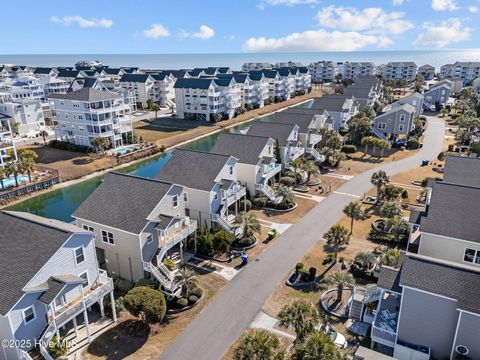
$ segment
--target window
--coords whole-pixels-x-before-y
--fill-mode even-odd
[[[403,122],[404,122],[406,118],[405,114],[402,114],[400,117],[400,121]]]
[[[78,276],[81,278],[85,280],[85,282],[81,284],[84,288],[88,286],[89,285],[88,280],[88,272],[86,271],[82,273]]]
[[[188,195],[185,191],[184,194],[184,202],[188,202]]]
[[[386,123],[378,123],[377,127],[378,127],[379,130],[385,130],[386,128]]]
[[[229,166],[229,174],[232,175],[233,175],[233,166]]]
[[[178,206],[178,195],[174,195],[173,198],[173,208],[179,207]]]
[[[464,257],[464,261],[467,262],[471,263],[480,264],[480,250],[468,249],[468,247],[465,251]]]
[[[27,324],[34,320],[35,320],[36,316],[35,311],[33,306],[32,306],[24,310],[23,311],[23,316],[24,324]]]
[[[102,241],[109,244],[114,245],[113,233],[103,230],[102,231]]]
[[[404,131],[404,126],[405,125],[401,124],[399,126],[399,131],[402,132]]]
[[[153,238],[152,234],[148,234],[146,238],[146,244],[151,244],[153,242]]]
[[[83,247],[80,247],[74,250],[75,256],[76,264],[79,264],[85,261],[85,257]]]

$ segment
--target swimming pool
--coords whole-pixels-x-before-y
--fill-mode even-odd
[[[136,148],[135,146],[131,145],[128,146],[120,147],[113,150],[114,154],[124,155],[125,153],[134,151]]]
[[[9,187],[14,186],[16,185],[15,178],[13,177],[9,177],[5,179],[4,178],[3,183],[5,188]],[[21,175],[17,176],[18,185],[29,180],[28,176],[24,175]]]

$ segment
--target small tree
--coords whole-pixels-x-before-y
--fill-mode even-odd
[[[296,185],[298,181],[297,180],[297,176],[298,170],[302,169],[303,164],[303,160],[302,158],[298,158],[294,160],[290,162],[290,163],[293,168],[295,182],[295,186]]]
[[[140,286],[132,289],[124,296],[124,307],[134,316],[139,317],[147,324],[160,323],[165,315],[166,311],[166,302],[164,296],[160,291],[144,286]]]
[[[371,175],[373,176],[371,178],[371,183],[376,186],[376,190],[377,194],[376,203],[377,204],[381,201],[382,193],[383,186],[389,183],[390,181],[389,177],[388,176],[385,171],[381,170],[380,170]]]
[[[292,359],[299,360],[339,360],[342,358],[340,353],[333,342],[331,338],[327,333],[323,332],[316,332],[309,336],[306,342],[295,347],[295,355]]]
[[[27,149],[18,149],[17,152],[18,157],[21,162],[28,160],[33,161],[38,158],[38,154],[33,150]]]
[[[349,232],[343,225],[337,224],[332,226],[324,236],[327,242],[327,245],[333,249],[335,262],[337,262],[338,252],[347,245],[349,244],[350,237]]]
[[[66,356],[68,352],[68,348],[66,339],[60,337],[54,336],[48,345],[48,352],[52,355],[54,359],[60,358]]]
[[[404,189],[401,188],[394,185],[389,184],[384,187],[382,193],[383,198],[387,201],[392,201],[397,200],[404,190]]]
[[[361,219],[363,213],[362,208],[360,204],[354,201],[351,201],[343,210],[343,212],[351,219],[350,234],[350,236],[353,232],[353,229],[354,221],[357,220]]]
[[[6,177],[6,171],[5,171],[4,167],[0,167],[0,182],[2,190],[4,190],[5,189],[4,185],[4,181]]]
[[[303,164],[302,165],[302,169],[307,172],[307,181],[310,181],[312,175],[319,175],[320,173],[319,167],[317,166],[313,160],[305,160]]]
[[[244,237],[252,236],[260,233],[260,223],[255,215],[244,212],[241,212],[235,217],[234,222],[235,225],[242,228],[242,233]]]
[[[150,107],[151,110],[155,112],[155,119],[157,119],[157,115],[159,110],[160,110],[160,106],[156,103],[153,103]]]
[[[310,334],[314,332],[317,325],[318,325],[319,319],[316,309],[308,303],[302,300],[295,300],[292,304],[284,306],[278,314],[279,322],[280,326],[287,328],[292,326],[297,336],[295,342],[302,342]]]
[[[196,272],[190,269],[185,267],[185,268],[180,269],[175,278],[175,281],[181,284],[183,297],[188,298],[190,295],[190,291],[195,287],[197,283],[196,278]]]
[[[387,228],[389,231],[394,237],[395,242],[399,243],[401,239],[401,237],[407,234],[408,234],[409,228],[409,227],[408,223],[399,216],[397,216],[388,220],[387,224]]]
[[[371,145],[373,145],[374,138],[370,136],[368,136],[363,138],[362,137],[361,143],[365,148],[365,149],[364,153],[367,154],[368,152],[368,147]]]
[[[277,336],[264,330],[257,330],[250,332],[243,337],[239,346],[235,349],[234,358],[236,360],[281,360],[285,358],[285,353],[281,348],[281,344]]]
[[[96,151],[100,150],[102,153],[103,156],[105,153],[105,148],[107,148],[108,147],[110,143],[108,139],[109,138],[100,137],[96,137],[98,138],[95,138],[90,141],[91,145],[95,148]]]
[[[337,300],[341,300],[343,296],[343,291],[345,287],[352,287],[356,284],[355,283],[353,276],[349,273],[345,271],[337,271],[330,275],[329,279],[329,283],[336,286],[337,288]]]
[[[278,138],[275,141],[274,154],[276,163],[279,164],[283,163],[282,162],[281,155],[281,150]]]
[[[21,172],[21,168],[19,163],[15,161],[10,161],[12,162],[7,163],[5,167],[5,172],[7,176],[7,177],[12,176],[14,177],[17,188],[19,185],[18,180],[18,176]]]
[[[400,206],[395,202],[390,201],[386,203],[381,207],[380,212],[382,216],[391,219],[395,217],[403,215],[402,214],[402,210]]]
[[[38,134],[38,136],[42,137],[44,144],[45,146],[46,144],[46,139],[48,136],[48,132],[45,130],[41,130]]]
[[[378,144],[381,149],[381,157],[384,157],[384,151],[386,150],[390,150],[391,148],[391,143],[389,141],[385,140],[380,140],[378,143]]]
[[[30,183],[32,180],[32,176],[31,178],[32,173],[35,169],[35,163],[32,161],[34,160],[26,159],[28,160],[23,160],[20,164],[20,170],[28,175],[29,181]]]
[[[400,250],[396,249],[389,249],[383,256],[381,260],[381,264],[387,266],[394,267],[398,267],[400,259]]]
[[[212,243],[213,253],[213,257],[218,256],[225,253],[229,251],[232,243],[233,241],[233,236],[227,231],[223,229],[219,229],[213,236]]]

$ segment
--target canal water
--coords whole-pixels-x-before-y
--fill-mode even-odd
[[[71,215],[88,196],[98,187],[102,180],[102,175],[94,178],[63,188],[39,195],[9,207],[8,210],[23,211],[50,218],[68,222],[74,221]],[[171,150],[149,159],[118,170],[118,171],[132,174],[143,177],[154,178],[158,172],[168,161],[171,156]],[[193,141],[181,146],[181,148],[203,151],[208,151],[212,148],[219,137],[220,133],[215,133]],[[248,128],[250,124],[246,123],[231,128],[225,131],[233,133],[240,133],[245,132]],[[296,106],[302,108],[306,108],[310,107],[313,101],[312,100]],[[272,115],[266,115],[258,118],[259,121],[271,121]]]

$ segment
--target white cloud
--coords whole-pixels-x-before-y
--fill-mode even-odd
[[[323,27],[353,31],[367,31],[373,33],[388,33],[398,35],[413,28],[413,23],[403,17],[406,15],[402,12],[388,12],[381,8],[367,8],[360,10],[350,7],[337,7],[332,5],[321,9],[317,14],[316,18],[319,24]]]
[[[152,24],[149,29],[147,29],[142,32],[143,36],[152,39],[156,39],[170,36],[168,29],[161,24]]]
[[[407,0],[392,0],[392,5],[395,6],[399,6],[404,4]]]
[[[463,26],[460,19],[452,18],[437,24],[431,23],[424,23],[423,27],[425,31],[419,35],[413,43],[414,46],[421,47],[434,47],[441,48],[451,44],[469,40],[473,29]]]
[[[446,10],[453,11],[460,9],[456,1],[454,0],[432,0],[431,5],[432,9],[436,11],[442,11]]]
[[[331,32],[321,29],[319,30],[306,31],[301,33],[294,33],[284,37],[278,38],[269,38],[261,37],[248,39],[243,46],[243,50],[249,52],[268,52],[291,51],[351,51],[360,49],[370,45],[376,45],[380,47],[385,47],[392,44],[391,40],[387,37],[374,35],[363,34],[356,32],[347,32],[335,31]]]
[[[477,13],[479,12],[479,8],[476,6],[469,6],[468,9],[469,12],[472,13]]]
[[[190,35],[193,37],[198,38],[204,40],[210,39],[211,38],[215,35],[215,31],[210,27],[206,25],[201,25],[199,31],[192,34]],[[187,36],[189,36],[188,32],[187,34],[186,32]]]
[[[99,18],[85,18],[81,16],[75,15],[77,16],[62,16],[64,17],[52,16],[50,18],[50,22],[57,24],[60,24],[65,26],[69,26],[73,24],[76,24],[82,28],[109,28],[113,25],[113,21],[109,19],[103,18],[97,19]]]

